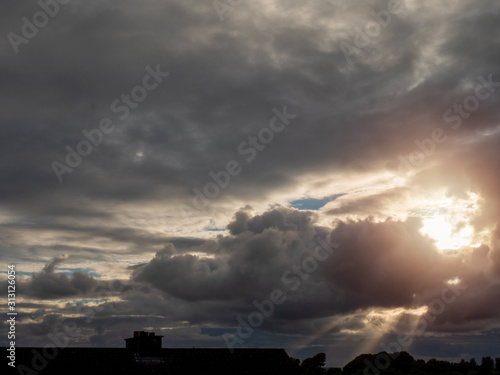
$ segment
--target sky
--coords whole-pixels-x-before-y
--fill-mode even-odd
[[[17,346],[45,346],[56,336],[67,346],[121,347],[133,331],[144,330],[163,335],[163,347],[279,347],[300,359],[325,351],[328,366],[342,366],[360,353],[405,350],[419,358],[466,359],[500,355],[500,127],[499,8],[498,1],[446,0],[195,0],[60,0],[26,1],[4,0],[1,14],[0,241],[2,290],[7,290],[8,265],[16,265]],[[0,346],[10,340],[2,333]]]

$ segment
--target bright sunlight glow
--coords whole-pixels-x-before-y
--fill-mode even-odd
[[[454,232],[452,224],[448,222],[446,217],[442,216],[436,216],[428,219],[424,219],[424,225],[420,232],[426,234],[435,240],[436,247],[442,250],[451,249],[458,249],[465,246],[471,245],[473,230],[470,226],[465,226],[461,229]]]
[[[423,220],[423,226],[420,233],[430,236],[435,242],[435,246],[441,250],[456,250],[468,246],[476,246],[478,245],[474,230],[470,224],[470,220],[473,216],[477,209],[479,197],[473,193],[469,193],[468,198],[462,199],[454,199],[444,196],[428,197],[431,199],[420,201],[421,207],[420,214]]]

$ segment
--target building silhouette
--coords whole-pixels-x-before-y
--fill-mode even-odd
[[[125,339],[126,345],[126,349],[132,350],[136,354],[141,357],[161,357],[162,345],[162,336],[157,336],[154,332],[134,331],[134,337]]]
[[[52,352],[48,357],[44,357],[44,348],[16,348],[16,369],[9,368],[13,374],[23,373],[45,375],[142,375],[153,374],[186,375],[202,374],[233,375],[279,375],[292,374],[295,367],[293,361],[287,354],[284,349],[264,349],[236,348],[231,351],[226,348],[162,348],[162,336],[158,336],[153,332],[135,331],[133,337],[125,339],[125,348],[72,348],[57,349],[56,353]],[[24,372],[19,371],[21,365]]]

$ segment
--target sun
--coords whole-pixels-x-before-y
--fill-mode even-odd
[[[466,225],[459,229],[454,229],[452,224],[446,216],[442,215],[437,215],[423,220],[423,226],[420,231],[435,240],[436,247],[441,250],[452,250],[459,249],[466,246],[471,246],[473,231],[472,227]]]
[[[414,207],[412,211],[412,215],[421,217],[423,225],[420,232],[434,240],[435,245],[440,251],[451,250],[457,250],[466,247],[477,247],[481,242],[481,233],[476,233],[471,223],[479,209],[480,198],[477,194],[469,192],[466,196],[459,198],[448,197],[444,191],[440,191],[422,198],[416,202],[418,208]]]

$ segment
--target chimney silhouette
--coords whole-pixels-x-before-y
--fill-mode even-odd
[[[126,348],[132,350],[136,353],[141,357],[157,357],[161,356],[162,340],[162,336],[158,336],[153,332],[138,331],[134,331],[134,337],[125,339],[126,343]]]

